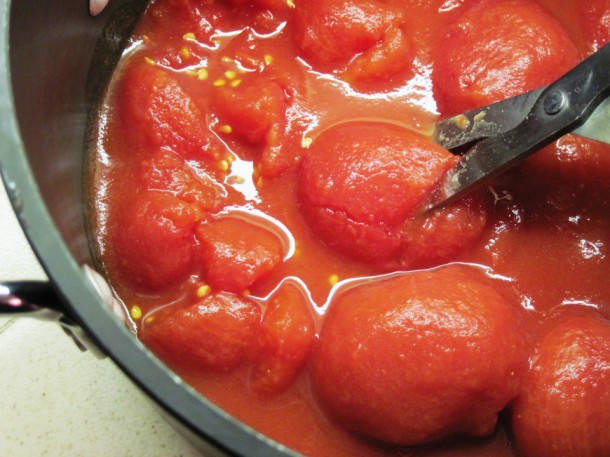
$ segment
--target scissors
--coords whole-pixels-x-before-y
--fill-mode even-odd
[[[424,208],[425,212],[450,204],[517,164],[535,152],[567,133],[573,133],[610,144],[610,42],[550,85],[480,108],[437,122],[434,138],[438,144],[454,152],[468,148],[458,163],[444,175],[432,197]]]

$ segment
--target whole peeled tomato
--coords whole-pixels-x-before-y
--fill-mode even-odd
[[[580,311],[557,317],[538,343],[531,369],[525,379],[521,395],[515,403],[512,415],[514,434],[519,449],[524,457],[599,457],[610,456],[610,321],[596,314]]]
[[[368,82],[381,81],[387,84],[391,80],[393,76],[398,75],[411,67],[412,55],[412,47],[411,40],[401,27],[392,27],[386,31],[382,40],[351,61],[342,75],[343,79],[351,83]]]
[[[449,27],[439,47],[434,70],[434,90],[441,113],[447,117],[541,87],[557,79],[578,63],[579,55],[575,45],[560,23],[548,12],[532,0],[506,0],[496,1],[486,0],[475,4],[461,16]]]
[[[607,178],[610,171],[610,145],[602,142],[571,134],[566,134],[527,159],[521,167],[521,174],[516,178],[535,183],[539,189],[547,187],[551,195],[569,191],[575,194],[585,193],[588,199],[596,195],[605,200],[610,184]],[[540,200],[545,203],[550,200],[552,196]],[[573,200],[564,198],[565,202]]]
[[[316,69],[328,69],[344,65],[355,56],[368,50],[383,41],[387,30],[402,23],[404,19],[404,12],[387,2],[376,0],[363,1],[359,0],[319,0],[302,2],[296,10],[295,21],[295,39],[297,46],[307,61],[313,64]]]
[[[184,157],[199,159],[205,157],[214,157],[217,152],[212,135],[206,124],[206,117],[195,101],[169,72],[147,63],[134,63],[123,70],[117,89],[120,99],[118,110],[121,119],[135,147],[145,153],[162,148],[170,149]]]
[[[341,1],[337,0],[314,0],[300,3],[295,13],[295,41],[302,56],[317,70],[333,72],[360,90],[366,89],[370,83],[399,84],[410,73],[414,56],[412,41],[408,28],[404,24],[406,16],[403,10],[390,2],[375,0],[364,1],[360,0]]]
[[[330,128],[314,140],[302,164],[299,187],[303,210],[317,234],[327,243],[336,249],[370,261],[383,262],[398,254],[400,247],[400,240],[395,228],[416,210],[425,197],[432,189],[440,176],[457,161],[451,154],[416,133],[394,125],[371,122],[351,122]]]
[[[418,445],[455,436],[481,436],[489,434],[495,429],[498,415],[517,394],[521,377],[527,368],[529,349],[529,333],[516,297],[474,267],[455,265],[435,270],[408,273],[349,289],[331,303],[313,356],[312,375],[313,383],[321,404],[332,416],[349,430],[377,440],[398,445]]]
[[[176,285],[197,269],[198,258],[195,234],[196,227],[202,216],[202,212],[197,205],[188,203],[170,193],[153,190],[148,190],[135,194],[132,200],[118,210],[116,219],[110,228],[113,241],[110,247],[117,262],[117,268],[130,284],[140,289],[157,290]]]

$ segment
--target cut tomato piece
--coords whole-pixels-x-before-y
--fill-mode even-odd
[[[215,106],[222,123],[230,125],[232,130],[232,134],[237,135],[251,143],[258,144],[269,142],[268,134],[273,130],[277,136],[278,131],[283,131],[284,115],[287,103],[283,92],[280,86],[274,82],[269,80],[261,74],[245,75],[238,86],[232,87],[223,86],[217,89],[214,96]]]
[[[257,161],[257,168],[261,176],[270,177],[276,177],[285,171],[294,167],[300,159],[302,152],[302,147],[294,148],[292,144],[299,137],[293,133],[289,136],[288,129],[298,129],[298,111],[292,110],[291,113],[293,118],[290,127],[286,120],[286,111],[289,106],[286,93],[290,89],[284,89],[273,80],[268,79],[269,75],[264,72],[256,74],[244,76],[239,85],[234,88],[230,86],[218,88],[215,94],[215,106],[221,121],[230,127],[231,136],[239,138],[260,148],[260,155]]]
[[[288,282],[282,285],[268,301],[258,338],[258,361],[254,367],[251,376],[251,386],[255,391],[265,394],[275,394],[287,388],[294,380],[307,360],[312,346],[315,340],[315,325],[309,301],[304,290],[296,284]]]
[[[539,151],[527,160],[522,166],[522,172],[528,175],[526,179],[533,179],[540,182],[540,176],[544,175],[548,187],[586,190],[590,193],[606,193],[610,188],[608,177],[610,173],[610,145],[576,135],[567,134],[552,144]]]
[[[167,191],[187,202],[196,204],[205,211],[211,211],[219,209],[227,196],[227,192],[223,185],[210,174],[203,170],[193,168],[181,157],[175,153],[165,150],[160,150],[149,159],[143,161],[140,170],[140,174],[146,189]]]
[[[260,306],[252,300],[229,294],[220,293],[210,295],[198,303],[175,311],[167,316],[160,316],[144,327],[143,339],[156,352],[171,363],[182,367],[187,366],[202,370],[208,370],[216,372],[227,372],[233,370],[243,362],[253,357],[257,333],[260,325],[261,315]]]
[[[468,196],[449,206],[435,210],[435,211],[407,219],[400,229],[402,241],[402,248],[398,266],[406,269],[433,267],[454,258],[473,244],[479,239],[487,222],[487,205],[481,193],[477,193]]]
[[[215,289],[233,292],[242,292],[274,269],[282,260],[283,247],[281,239],[274,233],[268,229],[237,217],[222,217],[218,219],[203,223],[197,228],[197,235],[202,247],[206,281]]]
[[[142,30],[147,36],[154,35],[158,42],[167,42],[182,38],[184,33],[195,33],[198,39],[206,42],[215,31],[216,27],[220,25],[220,15],[227,15],[229,10],[224,2],[205,2],[201,0],[159,0],[150,3],[147,15],[151,20],[146,23],[147,28]]]
[[[412,58],[411,44],[404,31],[397,27],[391,27],[385,34],[382,40],[354,59],[348,66],[342,77],[352,83],[382,81],[387,85],[393,77],[411,66]]]

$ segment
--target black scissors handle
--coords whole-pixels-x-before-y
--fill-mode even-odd
[[[466,153],[458,164],[446,174],[432,200],[426,207],[426,211],[448,204],[487,182],[561,136],[583,124],[595,109],[610,94],[610,43],[585,60],[561,78],[542,90],[525,118],[514,128],[482,140],[476,144]]]

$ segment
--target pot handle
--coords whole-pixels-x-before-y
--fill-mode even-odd
[[[62,301],[53,287],[51,282],[27,280],[23,281],[16,281],[0,282],[0,314],[30,312],[45,309],[53,310],[66,315],[70,318],[70,311],[62,305]],[[137,336],[137,328],[124,304],[116,298],[112,289],[104,277],[88,265],[84,264],[83,269],[84,277],[96,291],[108,308],[133,334]]]
[[[50,309],[62,313],[66,313],[61,301],[57,294],[49,282],[43,281],[12,281],[0,283],[0,314],[22,313],[26,312],[37,311],[44,309]]]
[[[45,320],[57,321],[62,329],[82,352],[89,351],[98,359],[102,359],[107,356],[93,343],[80,326],[73,321],[50,282],[42,281],[10,281],[0,283],[0,314],[20,314],[45,310],[49,312],[35,315]]]

